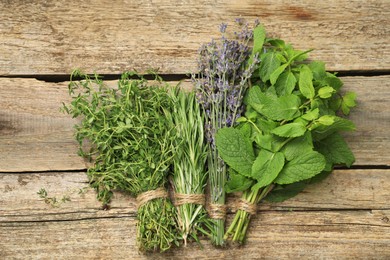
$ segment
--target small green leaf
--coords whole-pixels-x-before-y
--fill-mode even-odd
[[[216,134],[216,145],[218,152],[221,157],[229,166],[242,175],[250,177],[251,175],[251,169],[253,162],[255,159],[253,148],[251,143],[249,139],[245,138],[242,134],[239,129],[224,127],[226,128],[219,129]]]
[[[312,133],[313,139],[317,141],[321,140],[330,135],[336,132],[345,131],[350,131],[355,130],[355,126],[353,122],[349,120],[339,117],[334,117],[334,123],[330,125],[321,125],[316,128]]]
[[[311,70],[313,74],[313,78],[318,81],[322,80],[323,79],[327,76],[325,67],[325,63],[321,61],[315,61],[308,64],[308,66]]]
[[[295,158],[287,163],[275,181],[275,183],[280,184],[289,184],[300,181],[308,179],[320,173],[325,167],[326,161],[323,155],[315,151],[311,151]]]
[[[272,130],[271,133],[283,137],[296,137],[304,135],[305,131],[306,132],[306,126],[300,123],[287,123],[289,124],[282,125]]]
[[[302,156],[300,155],[308,153],[312,151],[313,151],[313,144],[311,138],[310,132],[306,132],[306,134],[305,135],[301,137],[295,138],[286,144],[285,144],[281,150],[285,156],[286,160],[290,161],[297,157]]]
[[[285,42],[283,40],[279,39],[268,39],[267,42],[271,45],[278,48],[283,49],[285,46]]]
[[[259,68],[260,75],[260,79],[264,82],[268,81],[269,80],[272,73],[280,66],[280,62],[279,59],[276,58],[276,56],[275,52],[271,51],[261,55],[261,62]]]
[[[286,68],[289,64],[285,63],[287,64],[284,64],[278,67],[270,76],[270,81],[273,86],[277,81],[281,73],[282,74]]]
[[[329,98],[333,95],[334,92],[335,94],[335,90],[332,87],[328,86],[327,86],[320,88],[318,91],[318,93],[319,97],[324,99]]]
[[[297,81],[294,75],[291,71],[284,71],[278,78],[275,84],[275,88],[278,95],[279,96],[287,95],[292,93],[295,87]]]
[[[278,186],[271,191],[267,196],[265,199],[266,200],[270,202],[282,202],[293,197],[297,195],[307,186],[307,182],[298,182],[287,185],[279,186]]]
[[[229,179],[226,183],[225,189],[226,187],[226,192],[229,193],[235,192],[244,191],[250,188],[254,182],[253,180],[244,176],[239,174],[230,168],[229,171]]]
[[[299,105],[300,107],[301,102],[300,98],[296,95],[291,94],[289,95],[282,96],[274,100],[266,100],[261,108],[258,112],[270,119],[278,121],[281,120],[291,120],[299,116],[300,116]]]
[[[284,165],[284,157],[281,152],[273,153],[269,152],[265,150],[261,150],[253,164],[252,169],[252,177],[258,181],[255,185],[257,189],[264,187],[272,183],[282,169]]]
[[[266,37],[266,32],[264,26],[260,25],[253,30],[253,47],[252,52],[253,54],[262,52],[262,48]]]
[[[303,96],[309,99],[313,99],[315,95],[315,88],[314,90],[312,79],[313,81],[313,75],[310,69],[307,65],[303,65],[300,70],[299,79],[299,89],[301,92]]]
[[[315,149],[319,152],[324,155],[327,161],[332,164],[345,164],[348,168],[352,165],[355,160],[355,158],[352,152],[343,138],[340,134],[335,133],[325,138],[320,141],[314,143]]]
[[[332,125],[335,121],[336,116],[329,115],[326,115],[322,116],[316,121],[322,125],[328,126]]]
[[[238,117],[240,118],[236,119],[236,123],[240,123],[248,121],[246,117]]]
[[[317,119],[319,116],[319,110],[320,109],[316,108],[313,110],[309,111],[305,114],[300,117],[304,119],[310,121]]]

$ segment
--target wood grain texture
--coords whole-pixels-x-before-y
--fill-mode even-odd
[[[112,204],[112,209],[106,211],[100,210],[94,194],[91,190],[81,195],[74,191],[87,186],[86,175],[82,173],[0,174],[0,257],[4,259],[20,258],[39,259],[80,259],[167,259],[241,259],[276,258],[280,259],[303,258],[339,259],[366,258],[385,259],[390,256],[390,222],[389,196],[390,170],[340,170],[324,182],[308,189],[296,197],[286,202],[273,205],[269,204],[261,206],[257,216],[253,218],[248,235],[248,240],[246,246],[223,249],[214,249],[207,240],[202,240],[203,250],[194,244],[182,249],[176,249],[164,254],[143,255],[137,252],[135,240],[135,201],[122,194],[117,194]],[[44,203],[35,192],[42,187],[46,188],[50,196],[60,197],[65,194],[69,194],[72,200],[55,209]],[[229,214],[230,221],[233,214]]]
[[[116,193],[108,211],[100,210],[102,204],[97,201],[95,192],[91,189],[87,189],[85,193],[79,195],[79,190],[88,187],[86,174],[82,172],[49,172],[51,173],[0,174],[0,222],[60,221],[82,219],[116,217],[135,215],[136,200],[126,194]],[[333,174],[321,183],[311,185],[297,196],[282,203],[260,203],[259,211],[280,210],[285,211],[296,210],[390,210],[388,202],[390,198],[390,170],[335,170]],[[58,207],[53,207],[40,198],[37,193],[42,188],[46,189],[49,197],[55,197],[59,200],[65,195],[69,196],[71,201],[62,204]],[[235,209],[234,203],[237,197],[231,194],[228,203],[231,209]]]
[[[86,168],[85,163],[77,154],[77,144],[73,137],[74,131],[73,126],[77,121],[60,112],[61,102],[69,102],[67,90],[67,83],[48,83],[32,79],[10,78],[0,78],[0,172],[44,171],[57,170],[78,170]],[[353,133],[345,133],[347,140],[356,157],[356,165],[390,165],[389,149],[390,145],[390,107],[388,103],[390,96],[390,76],[380,76],[376,77],[343,77],[346,91],[356,91],[358,96],[358,106],[351,114],[351,119],[357,124],[357,131]],[[191,83],[184,83],[186,88],[191,88]],[[110,80],[109,84],[116,84]]]
[[[227,1],[218,0],[208,1],[204,0],[146,1],[137,0],[133,1],[124,0],[112,2],[107,0],[93,1],[62,0],[58,1],[6,1],[0,1],[0,71],[0,75],[51,74],[69,74],[75,67],[84,69],[89,72],[108,73],[118,73],[131,69],[142,71],[151,68],[159,68],[162,73],[187,73],[196,70],[196,54],[200,45],[218,36],[218,25],[223,22],[233,24],[236,17],[243,17],[252,22],[259,17],[272,37],[280,37],[289,42],[299,49],[316,49],[311,58],[325,61],[329,69],[335,71],[362,70],[390,70],[390,28],[390,2],[386,0],[365,1],[359,0],[320,1],[314,2],[307,0],[301,1],[275,0],[257,1],[253,0]]]

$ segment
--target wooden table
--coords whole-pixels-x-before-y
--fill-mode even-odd
[[[390,29],[390,0],[267,1],[242,0],[234,1],[177,0],[65,1],[12,1],[2,0],[0,7],[0,259],[185,259],[259,259],[390,259]],[[92,190],[77,191],[88,186],[86,175],[86,163],[76,154],[77,144],[73,137],[73,125],[77,122],[59,111],[62,102],[68,102],[67,87],[70,72],[76,67],[90,73],[97,72],[115,80],[125,70],[156,68],[171,81],[185,78],[185,74],[196,70],[197,49],[213,37],[218,37],[218,25],[222,22],[232,23],[237,16],[252,21],[259,17],[271,36],[281,37],[299,49],[315,48],[310,57],[325,61],[329,71],[339,71],[346,89],[358,93],[358,107],[350,114],[358,130],[345,136],[356,157],[356,164],[350,169],[338,169],[324,182],[310,187],[296,197],[283,203],[260,205],[258,214],[252,222],[246,246],[215,249],[206,239],[202,241],[203,249],[194,244],[162,254],[143,255],[137,252],[135,241],[135,204],[133,199],[117,193],[109,211],[103,211]],[[47,204],[36,194],[42,188],[46,189],[50,197],[69,195],[71,200],[55,208]]]

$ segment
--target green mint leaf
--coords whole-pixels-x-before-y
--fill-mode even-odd
[[[296,196],[297,195],[307,186],[307,182],[298,182],[283,186],[278,186],[271,191],[264,199],[270,202],[282,202],[286,200]]]
[[[346,96],[343,96],[341,106],[342,112],[346,115],[348,115],[350,111],[350,107],[351,108],[356,106],[356,100],[355,102],[356,97],[356,93],[352,92],[348,92],[344,95]]]
[[[280,65],[280,61],[278,58],[277,60],[276,53],[271,51],[261,55],[261,62],[259,67],[260,77],[263,82],[265,82],[269,80],[271,75]]]
[[[304,51],[297,50],[293,50],[292,54],[294,55],[290,58],[289,63],[293,62],[294,61],[303,61],[307,59],[308,57],[307,53],[311,52],[313,50],[312,49]]]
[[[328,72],[326,72],[326,76],[321,82],[323,87],[324,86],[331,86],[333,88],[337,91],[343,86],[343,82],[336,76],[335,75]]]
[[[287,161],[290,161],[297,157],[302,156],[300,155],[308,153],[312,151],[313,151],[313,145],[310,132],[306,132],[306,134],[305,135],[301,137],[295,138],[286,144],[285,144],[281,150],[281,151],[284,155]]]
[[[278,121],[281,120],[291,120],[295,118],[300,116],[299,105],[300,107],[301,102],[300,98],[296,95],[290,94],[288,95],[282,96],[274,100],[266,100],[262,108],[258,112],[270,119]]]
[[[266,33],[265,29],[262,25],[258,25],[253,31],[253,44],[252,55],[257,54],[255,53],[260,53],[262,52],[262,48],[266,38]]]
[[[239,129],[225,127],[218,130],[216,134],[216,146],[219,154],[226,164],[242,175],[250,177],[251,175],[251,169],[253,162],[255,159],[254,153],[251,141],[243,136]]]
[[[226,192],[229,193],[235,192],[244,191],[248,189],[253,185],[254,181],[251,179],[239,174],[235,171],[233,169],[229,168],[229,178],[225,186]]]
[[[318,93],[319,97],[324,99],[329,98],[332,96],[335,91],[332,87],[328,86],[327,86],[320,88],[318,91]]]
[[[328,115],[323,115],[325,116],[321,116],[317,121],[319,124],[323,125],[328,126],[332,125],[335,121],[336,116]]]
[[[252,177],[258,181],[252,189],[259,189],[268,185],[272,183],[278,175],[282,169],[284,165],[284,158],[283,153],[279,152],[273,153],[265,150],[261,150],[258,155],[252,166]]]
[[[307,112],[307,113],[301,116],[301,118],[306,119],[304,120],[312,121],[318,118],[319,116],[319,110],[320,109],[316,108],[312,110]]]
[[[278,48],[283,49],[285,48],[285,42],[283,40],[279,39],[267,39],[267,42],[271,45]]]
[[[275,128],[279,125],[278,123],[271,120],[268,120],[264,118],[258,118],[255,123],[258,128],[264,133],[268,134],[269,133]]]
[[[323,139],[332,134],[336,132],[345,131],[351,131],[355,130],[355,126],[353,122],[349,120],[339,117],[335,116],[334,119],[334,123],[330,125],[326,125],[322,124],[312,131],[313,140],[318,141]]]
[[[313,74],[313,78],[318,81],[320,81],[326,77],[327,76],[325,67],[325,63],[321,61],[315,61],[308,64],[308,66],[311,70]]]
[[[347,92],[343,97],[343,102],[349,107],[355,107],[356,105],[356,93],[352,92]]]
[[[288,162],[283,169],[276,179],[274,183],[281,184],[289,184],[300,181],[308,179],[320,173],[325,167],[326,161],[323,155],[314,151],[312,151],[301,155]]]
[[[274,86],[275,86],[276,92],[278,95],[279,96],[287,95],[292,93],[295,87],[297,81],[294,75],[291,71],[284,71],[278,78]]]
[[[247,95],[246,96],[245,100],[245,104],[250,106],[256,111],[260,113],[266,103],[272,103],[272,98],[268,96],[264,93],[261,91],[260,87],[256,85],[250,88]]]
[[[337,133],[335,133],[325,138],[320,141],[314,143],[315,149],[319,152],[324,155],[328,163],[335,164],[345,164],[348,168],[354,163],[355,159],[354,155],[341,135]]]
[[[306,128],[303,124],[293,122],[295,123],[290,123],[283,125],[280,126],[272,130],[271,133],[283,137],[296,137],[304,135],[305,131],[306,133]]]
[[[287,64],[284,64],[280,66],[274,71],[272,73],[270,76],[270,81],[273,86],[277,81],[280,75],[282,74],[289,64],[285,63]]]
[[[303,65],[300,70],[299,79],[299,89],[303,96],[309,99],[313,99],[315,95],[315,90],[313,86],[313,75],[310,69],[307,65]]]

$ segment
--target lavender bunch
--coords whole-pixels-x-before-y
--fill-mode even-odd
[[[196,87],[197,99],[204,111],[205,115],[205,133],[208,144],[208,163],[210,195],[210,215],[215,221],[213,231],[212,242],[216,245],[223,245],[224,227],[225,184],[227,179],[226,167],[224,162],[218,154],[215,144],[215,135],[218,129],[225,127],[229,127],[234,126],[236,121],[244,110],[243,105],[243,98],[246,91],[250,85],[250,79],[259,61],[257,54],[253,56],[252,49],[250,45],[253,37],[253,30],[249,30],[249,25],[240,19],[236,19],[236,23],[242,27],[241,31],[235,33],[234,39],[227,39],[226,34],[227,24],[220,24],[221,38],[200,46],[198,64],[199,73],[192,76]],[[254,25],[257,26],[258,22]]]

